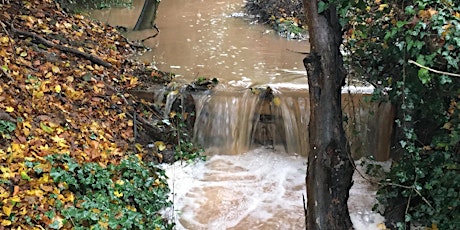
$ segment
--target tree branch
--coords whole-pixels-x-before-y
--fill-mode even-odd
[[[72,53],[85,58],[93,62],[93,63],[101,65],[107,68],[111,68],[112,66],[111,64],[94,55],[85,53],[80,51],[73,48],[67,47],[62,45],[56,44],[46,39],[35,33],[24,31],[14,28],[13,24],[11,24],[11,28],[14,33],[25,36],[33,38],[35,41],[48,47],[56,48],[64,52],[67,52]]]
[[[458,74],[447,72],[436,70],[423,65],[416,62],[412,60],[409,60],[408,63],[413,64],[417,66],[428,70],[435,73],[451,76],[458,77],[460,77],[460,74]]]

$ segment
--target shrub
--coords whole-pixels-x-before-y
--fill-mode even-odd
[[[153,164],[145,164],[136,156],[131,156],[123,160],[117,165],[110,164],[106,168],[96,163],[78,163],[67,155],[53,155],[47,159],[53,164],[50,175],[61,190],[66,190],[76,195],[72,206],[65,206],[61,212],[62,216],[76,229],[172,229],[172,225],[159,214],[160,210],[171,205],[168,200],[169,192],[164,171]]]

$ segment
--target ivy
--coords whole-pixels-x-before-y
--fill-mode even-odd
[[[53,180],[62,189],[61,193],[71,192],[76,195],[72,205],[65,208],[61,211],[67,222],[71,222],[74,229],[172,229],[172,225],[160,215],[160,210],[172,205],[168,199],[170,190],[167,185],[165,172],[152,163],[145,164],[136,156],[131,156],[123,160],[117,165],[110,165],[103,167],[96,163],[88,163],[80,164],[68,155],[52,155],[47,158],[53,166],[50,173]],[[51,220],[54,213],[47,213]],[[53,228],[53,223],[49,226]]]
[[[381,100],[389,99],[397,108],[397,125],[400,132],[395,149],[399,150],[391,170],[386,176],[378,193],[378,200],[385,206],[396,200],[404,200],[407,204],[403,211],[405,223],[396,225],[403,229],[408,222],[417,223],[426,226],[435,226],[441,229],[457,229],[460,223],[460,172],[459,168],[460,158],[460,114],[459,97],[460,79],[439,73],[458,73],[460,60],[460,6],[457,1],[445,0],[415,0],[407,1],[385,0],[371,1],[337,0],[338,10],[346,29],[345,34],[346,38],[344,46],[350,55],[346,57],[347,64],[356,77],[373,84],[376,88],[376,95],[380,95]]]

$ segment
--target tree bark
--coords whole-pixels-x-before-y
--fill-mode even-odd
[[[341,30],[335,6],[331,4],[324,12],[318,13],[318,0],[303,0],[306,11],[307,23],[310,36],[311,52],[304,60],[304,64],[307,71],[310,97],[310,110],[309,139],[310,147],[306,180],[307,186],[307,208],[306,227],[310,230],[320,229],[324,230],[335,229],[352,229],[347,203],[350,188],[352,184],[351,180],[354,168],[352,162],[343,127],[341,103],[341,86],[345,78],[342,57],[338,48],[342,42]]]
[[[135,31],[139,30],[150,29],[154,28],[157,10],[160,2],[159,0],[145,0],[141,13],[133,30]]]

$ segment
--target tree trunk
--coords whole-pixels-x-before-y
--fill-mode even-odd
[[[154,28],[154,24],[156,17],[157,10],[160,2],[159,0],[145,0],[142,11],[134,28],[134,31]]]
[[[352,229],[347,203],[350,188],[352,184],[351,180],[354,168],[352,162],[343,127],[341,104],[341,87],[345,77],[342,59],[339,48],[342,41],[341,30],[335,6],[331,5],[324,11],[318,14],[318,0],[304,0],[304,6],[306,10],[307,22],[310,36],[311,52],[303,61],[307,71],[310,97],[310,110],[309,139],[310,147],[306,180],[307,186],[307,212],[306,227],[310,230],[320,229],[324,230],[335,229]]]

